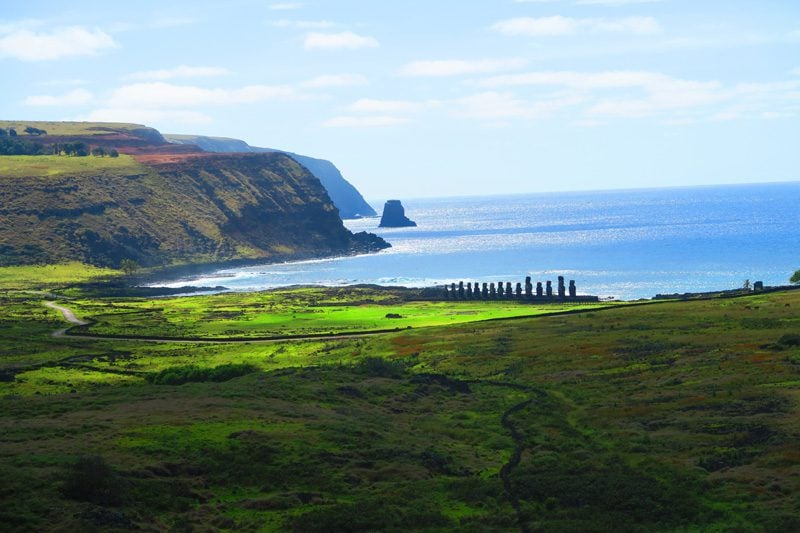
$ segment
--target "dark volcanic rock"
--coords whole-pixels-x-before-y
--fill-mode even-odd
[[[379,227],[415,227],[417,224],[405,216],[404,208],[399,200],[388,200],[385,204],[381,220]]]

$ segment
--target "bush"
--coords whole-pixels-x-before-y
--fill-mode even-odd
[[[354,368],[357,372],[364,373],[371,377],[400,378],[405,374],[406,370],[405,364],[399,361],[394,361],[378,357],[366,357],[357,363]]]
[[[258,369],[252,365],[246,364],[228,364],[209,368],[203,368],[192,365],[185,366],[171,367],[154,374],[150,374],[147,379],[151,383],[159,385],[180,385],[191,382],[222,382],[251,373],[256,372]]]
[[[76,461],[68,474],[62,489],[63,494],[70,499],[95,503],[101,505],[117,505],[121,503],[122,499],[121,487],[117,475],[101,456],[83,456]]]
[[[783,334],[777,342],[777,345],[784,348],[796,347],[800,346],[800,334]]]
[[[367,499],[353,503],[343,503],[317,508],[291,519],[292,530],[300,532],[338,532],[381,531],[435,530],[446,530],[453,529],[454,524],[444,516],[434,503],[422,500],[412,501],[385,501],[377,499]]]
[[[25,140],[13,138],[4,138],[0,140],[0,155],[40,155],[44,153],[44,148],[40,143],[32,142]]]

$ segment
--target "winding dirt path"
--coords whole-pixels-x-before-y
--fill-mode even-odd
[[[85,325],[89,324],[89,322],[82,320],[77,317],[73,311],[66,307],[59,305],[52,301],[47,301],[44,305],[58,311],[63,315],[64,319],[74,325]]]

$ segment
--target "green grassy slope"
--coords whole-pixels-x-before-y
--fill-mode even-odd
[[[349,526],[351,530],[508,531],[526,529],[586,531],[788,531],[797,529],[800,415],[800,290],[738,298],[622,307],[578,314],[417,329],[362,339],[261,344],[162,344],[56,338],[48,335],[64,321],[32,294],[5,293],[0,310],[2,320],[0,442],[3,506],[0,517],[7,529],[189,528],[320,531]],[[162,301],[177,314],[207,311],[209,320],[224,308],[201,297],[191,310],[177,300]],[[98,300],[84,310],[123,312],[126,301]]]

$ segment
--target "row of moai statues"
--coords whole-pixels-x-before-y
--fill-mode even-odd
[[[524,297],[529,299],[534,297],[534,288],[530,276],[525,277],[524,290],[522,282],[513,287],[511,282],[486,283],[472,282],[465,283],[461,280],[458,284],[454,283],[444,286],[445,296],[450,299],[520,299]],[[576,297],[577,291],[574,279],[569,281],[569,287],[565,286],[564,276],[558,276],[557,292],[554,296],[552,281],[546,281],[544,287],[542,282],[537,282],[535,290],[535,298],[552,298],[557,297],[563,299],[567,297],[567,290],[570,298]]]

